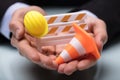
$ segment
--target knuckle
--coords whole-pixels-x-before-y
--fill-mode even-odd
[[[24,9],[25,8],[21,8],[16,10],[15,10],[13,14],[14,15],[20,14]]]
[[[32,55],[30,55],[30,60],[33,62],[39,62],[40,60],[38,55],[34,54]]]
[[[72,70],[70,69],[65,70],[67,71],[63,71],[68,75],[70,75],[72,72]]]
[[[85,66],[83,65],[79,65],[81,66],[77,66],[78,70],[81,71],[85,69]]]
[[[106,26],[105,20],[104,22],[102,19],[101,19],[98,20],[99,23],[104,25],[105,28]]]
[[[16,23],[16,21],[12,21],[14,20],[10,21],[9,25],[10,29],[14,27]]]

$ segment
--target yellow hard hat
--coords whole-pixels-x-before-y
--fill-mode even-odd
[[[26,29],[29,34],[36,37],[40,37],[45,36],[48,32],[48,25],[46,20],[44,16],[43,15],[36,11],[29,11],[29,13],[28,11],[24,17],[24,25]]]

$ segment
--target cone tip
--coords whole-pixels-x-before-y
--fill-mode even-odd
[[[64,59],[60,56],[59,55],[55,61],[58,65],[64,63]]]

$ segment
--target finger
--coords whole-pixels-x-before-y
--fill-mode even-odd
[[[62,63],[64,64],[60,64],[58,68],[58,72],[60,73],[64,73],[64,69],[67,64],[68,63]]]
[[[13,36],[12,36],[11,40],[11,44],[18,49],[21,54],[22,55],[29,59],[30,60],[34,62],[36,62],[40,61],[40,60],[38,53],[40,52],[35,51],[37,50],[32,47],[28,45],[30,44],[25,40],[19,41]],[[24,46],[23,47],[23,45],[24,45]]]
[[[54,59],[58,58],[54,55],[49,55],[49,56],[52,60],[56,60]]]
[[[36,38],[26,33],[25,34],[25,38],[30,42],[31,46],[35,47],[36,49],[37,47],[37,45]]]
[[[12,35],[11,40],[11,44],[12,46],[17,48],[18,40],[13,36],[15,35]]]
[[[67,64],[66,65],[64,68],[64,72],[66,75],[70,75],[77,70],[77,66],[78,62],[79,61],[76,60],[72,61]]]
[[[101,52],[103,48],[104,44],[104,42],[100,40],[102,40],[102,35],[97,35],[95,38],[95,39],[99,52]]]
[[[14,12],[11,20],[9,26],[10,26],[10,30],[17,39],[19,39],[23,37],[24,31],[24,25],[23,21],[25,13],[26,11],[28,11],[23,8],[22,8],[18,10],[17,10]]]
[[[39,52],[38,52],[36,48],[30,46],[28,42],[25,40],[20,40],[22,41],[17,41],[16,44],[19,51],[23,56],[27,58],[31,61],[37,64],[42,64],[42,66],[46,67],[44,68],[53,69],[51,70],[56,69],[57,69],[57,65],[54,64],[52,59],[50,57],[46,56]],[[17,39],[16,38],[16,40],[17,40]],[[24,45],[24,46],[23,47],[23,45]]]
[[[37,44],[37,41],[39,41],[38,39],[40,38],[36,38],[26,33],[25,36],[25,38],[29,41],[32,46],[37,48],[38,50],[46,55],[51,55],[55,54],[55,46],[41,46]],[[38,42],[38,43],[39,43],[40,42]]]
[[[41,54],[39,54],[40,58],[40,65],[48,69],[55,70],[56,70],[58,65],[54,63],[53,59],[51,59],[51,57]]]
[[[15,19],[13,19],[10,23],[9,27],[10,25],[10,30],[17,39],[19,39],[23,38],[24,34],[25,30],[24,32],[24,27],[22,23]]]
[[[41,54],[33,47],[31,47],[29,43],[27,43],[29,42],[25,40],[21,40],[21,41],[18,42],[20,43],[17,43],[18,50],[22,53],[21,54],[30,60],[35,63],[40,61],[40,58],[38,54]]]
[[[45,53],[47,55],[54,55],[55,53],[55,46],[42,46],[41,48],[43,53]]]
[[[80,70],[84,70],[89,68],[96,64],[96,60],[94,56],[90,55],[86,55],[88,56],[85,56],[85,58],[81,60],[80,61],[77,66],[77,69]]]
[[[65,47],[65,44],[60,44],[62,45],[56,45],[56,52],[58,56],[61,52],[62,52]]]
[[[93,31],[94,29],[95,40],[100,51],[101,51],[103,46],[107,41],[107,37],[108,39],[107,35],[106,26],[104,22],[100,20],[98,22],[97,20],[96,26],[95,24]]]

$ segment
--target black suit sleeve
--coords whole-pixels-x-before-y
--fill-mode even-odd
[[[109,36],[108,42],[112,41],[114,39],[119,36],[120,32],[120,8],[119,10],[120,6],[120,0],[92,0],[94,1],[91,0],[91,2],[89,2],[83,5],[83,6],[73,10],[74,11],[84,10],[88,10],[92,12],[100,18],[106,22],[107,26],[108,38]]]
[[[1,0],[0,3],[0,22],[4,14],[8,7],[17,2],[24,2],[24,0]]]

